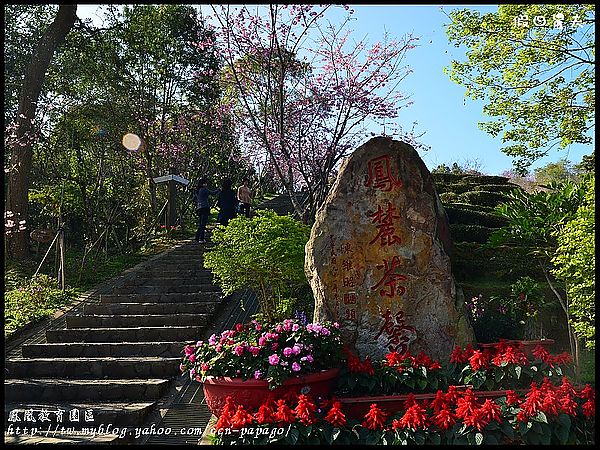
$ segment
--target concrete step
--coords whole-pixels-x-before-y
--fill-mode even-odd
[[[173,341],[195,341],[202,338],[205,328],[201,326],[169,326],[167,327],[147,327],[125,328],[87,328],[46,330],[46,338],[48,343],[87,342],[150,342],[154,341],[158,342]]]
[[[177,278],[181,279],[192,280],[198,277],[212,277],[212,272],[199,266],[198,267],[174,269],[167,267],[150,268],[142,273],[136,274],[136,278]]]
[[[214,284],[208,283],[196,284],[182,283],[178,285],[168,286],[153,284],[155,285],[133,286],[125,286],[112,289],[112,294],[144,294],[148,295],[168,293],[193,293],[216,292],[220,292],[220,288]]]
[[[193,341],[183,341],[179,342],[147,342],[125,343],[56,343],[34,344],[27,344],[22,347],[22,356],[25,358],[49,358],[56,357],[60,358],[73,357],[141,357],[145,356],[164,357],[175,357],[182,356],[183,346]]]
[[[194,285],[213,284],[212,273],[203,273],[192,276],[173,276],[169,277],[163,276],[148,276],[145,272],[143,276],[135,277],[127,280],[126,286],[163,286],[168,287],[184,285]]]
[[[136,425],[142,422],[153,409],[155,402],[116,402],[82,403],[77,402],[67,403],[44,403],[35,401],[26,403],[5,403],[5,424],[13,423],[13,427],[18,425],[38,427],[41,437],[45,434],[42,430],[46,431],[49,424],[52,430],[47,434],[50,438],[57,425],[67,427],[79,428],[80,427],[98,427],[104,424],[103,431],[109,425],[122,427]],[[39,414],[47,410],[49,421],[39,421]],[[30,416],[25,416],[25,411],[32,411],[35,422],[24,420]],[[18,416],[21,422],[8,421],[11,414]],[[79,421],[70,420],[70,414],[79,414]],[[76,409],[79,413],[70,413]],[[88,416],[86,421],[86,410]],[[58,431],[55,436],[59,436]]]
[[[100,301],[102,304],[121,303],[199,303],[220,302],[223,297],[222,291],[214,291],[212,292],[180,293],[165,293],[145,294],[141,293],[119,294],[110,294],[100,295]]]
[[[87,315],[95,314],[104,315],[110,315],[114,314],[123,315],[154,314],[211,314],[215,312],[220,304],[220,302],[201,302],[179,303],[164,303],[108,303],[96,305],[85,305],[83,312]]]
[[[28,379],[5,379],[5,401],[14,402],[34,401],[39,402],[99,401],[150,401],[160,399],[166,392],[170,384],[170,380],[164,379],[145,379],[137,380],[123,379],[89,380],[45,379]]]
[[[179,326],[202,326],[206,325],[210,316],[207,314],[172,314],[156,315],[146,314],[144,315],[78,315],[66,316],[66,327],[70,329],[77,328],[111,328],[150,327]]]
[[[12,378],[23,378],[27,377],[44,378],[48,377],[90,379],[111,378],[115,379],[126,378],[171,378],[180,374],[179,366],[182,357],[167,358],[157,357],[128,357],[118,358],[110,357],[84,358],[38,358],[34,359],[22,358],[13,358],[5,362],[5,376]]]

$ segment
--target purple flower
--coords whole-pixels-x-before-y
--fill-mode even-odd
[[[292,327],[292,331],[294,331],[294,332],[299,330],[300,328],[301,327],[297,324],[293,324]]]
[[[192,346],[188,345],[184,348],[185,355],[188,356],[194,353],[194,348]]]
[[[307,354],[306,359],[309,363],[312,363],[314,360],[312,356],[313,355],[308,355]]]
[[[296,362],[293,362],[291,367],[292,369],[292,371],[297,372],[301,370],[301,366]]]
[[[274,355],[269,356],[268,360],[271,366],[272,365],[277,365],[279,362],[279,356],[276,354],[272,354]]]
[[[333,326],[334,328],[339,329],[340,326],[339,323],[335,322],[334,321]]]
[[[285,347],[283,351],[283,355],[286,357],[290,357],[293,353],[293,352],[292,348],[288,347]]]
[[[185,369],[183,363],[181,363],[179,367],[180,371],[183,371],[181,372],[185,371]]]
[[[291,330],[292,326],[292,321],[289,319],[285,319],[283,322],[283,330],[287,331]]]
[[[193,363],[194,363],[196,359],[196,355],[195,354],[191,354],[190,356],[189,354],[189,361]]]
[[[217,340],[217,338],[215,334],[211,335],[208,342],[211,346],[216,344]]]
[[[272,351],[276,351],[278,349],[279,345],[278,343],[273,343],[271,347]]]
[[[326,328],[324,326],[321,330],[321,334],[325,336],[326,336],[330,335],[330,331]]]
[[[258,340],[259,347],[260,346],[264,346],[267,341],[268,340],[264,337],[260,337]]]
[[[190,371],[190,376],[192,377],[194,376],[196,372],[194,368],[193,367]]]
[[[301,344],[297,344],[292,347],[292,352],[294,355],[298,355],[300,353],[302,346]]]
[[[296,311],[295,313],[295,317],[304,327],[308,322],[306,315],[303,311]]]
[[[278,333],[281,333],[283,330],[283,328],[281,324],[279,324],[275,327],[275,331]]]
[[[261,378],[263,374],[262,373],[260,370],[256,370],[254,373],[254,378],[258,380],[259,379]]]
[[[240,345],[239,345],[234,348],[234,352],[237,356],[241,356],[244,352],[244,347]]]
[[[197,347],[201,347],[203,345],[203,341],[197,341],[196,346]]]
[[[260,352],[260,347],[252,346],[250,346],[248,350],[253,356],[257,356]]]

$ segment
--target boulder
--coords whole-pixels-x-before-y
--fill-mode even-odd
[[[451,243],[447,218],[436,191],[432,176],[414,148],[407,144],[384,137],[378,137],[370,140],[352,153],[342,164],[335,183],[317,214],[306,249],[305,270],[315,298],[314,321],[330,320],[340,322],[345,342],[362,357],[382,358],[388,351],[416,354],[422,351],[439,360],[446,361],[454,346],[474,343],[474,335],[466,316],[463,302],[457,296],[449,258]]]

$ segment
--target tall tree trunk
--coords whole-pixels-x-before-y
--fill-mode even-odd
[[[16,129],[8,145],[8,149],[11,153],[11,159],[6,210],[13,212],[17,223],[22,220],[28,221],[28,194],[32,164],[33,144],[33,130],[32,121],[35,117],[38,99],[40,95],[46,72],[55,51],[65,40],[67,35],[74,25],[76,18],[77,5],[60,5],[55,19],[45,32],[39,42],[26,69],[19,100],[17,116],[15,120]],[[28,255],[29,237],[28,231],[19,231],[9,235],[8,244],[9,256],[20,261]]]

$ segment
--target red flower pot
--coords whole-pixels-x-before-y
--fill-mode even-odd
[[[315,398],[320,396],[325,397],[329,396],[335,385],[336,380],[340,371],[338,367],[326,371],[289,378],[280,386],[271,392],[268,388],[268,382],[263,380],[222,377],[208,377],[203,383],[203,390],[208,407],[215,416],[219,416],[225,403],[226,397],[231,396],[236,405],[243,405],[246,410],[256,409],[272,395],[277,399],[291,393],[309,395]]]
[[[515,346],[524,352],[528,358],[533,359],[534,357],[531,351],[538,345],[542,345],[548,352],[550,347],[556,342],[552,339],[542,339],[540,340],[505,340],[504,342]],[[493,350],[499,343],[478,343],[477,346],[481,349],[489,348]]]

